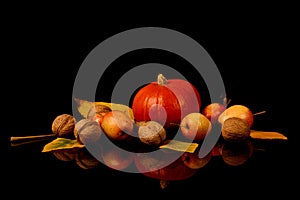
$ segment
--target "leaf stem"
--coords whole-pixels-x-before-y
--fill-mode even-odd
[[[39,135],[23,136],[14,136],[10,137],[11,146],[18,146],[24,144],[33,143],[31,142],[36,142],[44,140],[55,137],[57,135],[53,133],[51,134]]]

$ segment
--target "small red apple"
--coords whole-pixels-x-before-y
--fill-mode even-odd
[[[254,120],[254,116],[252,112],[247,106],[243,105],[235,104],[237,105],[233,105],[225,109],[225,111],[219,115],[218,120],[219,123],[222,124],[223,124],[226,119],[230,118],[235,117],[239,118],[243,120],[248,124],[249,128],[251,128],[253,124]]]
[[[103,131],[110,139],[117,140],[123,140],[129,137],[129,135],[133,132],[134,128],[134,123],[130,117],[125,113],[121,111],[117,110],[112,110],[104,115],[100,126],[103,130]]]
[[[204,139],[208,133],[209,134],[212,128],[212,124],[211,124],[210,120],[201,113],[196,112],[194,113],[190,113],[185,116],[182,120],[180,124],[180,129],[182,133],[182,135],[188,139],[196,141],[199,141],[204,140]]]
[[[226,109],[226,105],[224,104],[215,102],[215,103],[208,104],[202,111],[202,114],[205,116],[213,123],[217,122],[219,115]]]
[[[101,124],[103,120],[104,115],[99,114],[95,114],[92,118],[92,120],[96,121],[101,127]]]

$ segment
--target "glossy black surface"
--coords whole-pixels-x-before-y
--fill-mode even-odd
[[[10,41],[7,45],[6,58],[9,64],[5,73],[6,81],[1,82],[4,96],[2,96],[3,117],[1,131],[1,191],[12,196],[24,197],[57,198],[61,196],[68,197],[103,198],[102,195],[119,196],[130,198],[137,197],[140,193],[146,196],[153,194],[164,195],[182,194],[203,199],[203,195],[213,199],[218,196],[230,198],[261,197],[275,197],[280,194],[288,198],[293,192],[293,182],[297,182],[298,170],[297,172],[291,144],[295,136],[289,129],[288,118],[292,108],[286,108],[290,103],[289,82],[290,68],[289,51],[287,47],[289,37],[278,33],[278,29],[284,28],[289,33],[291,27],[278,21],[266,25],[258,20],[253,23],[234,23],[225,29],[214,26],[201,27],[184,23],[164,23],[127,24],[121,25],[117,23],[99,25],[99,27],[89,26],[83,22],[79,23],[72,22],[66,26],[58,20],[41,22],[36,20],[27,21],[26,17],[14,26],[9,25],[8,34]],[[140,26],[160,26],[177,30],[191,37],[200,43],[211,56],[219,69],[225,84],[228,96],[233,104],[245,104],[255,112],[266,110],[266,114],[255,116],[254,128],[258,130],[277,131],[289,137],[289,141],[253,141],[254,151],[246,162],[237,166],[227,165],[221,156],[213,156],[209,163],[188,179],[173,181],[163,190],[159,187],[159,180],[150,178],[138,173],[134,174],[113,170],[102,164],[90,169],[84,169],[73,161],[68,162],[57,159],[52,153],[41,153],[42,148],[49,140],[11,147],[9,141],[10,136],[20,136],[46,134],[50,133],[52,120],[58,115],[64,113],[72,113],[72,87],[78,70],[84,59],[93,48],[107,38],[122,31]],[[183,71],[197,87],[203,87],[185,61],[166,52],[148,50],[144,52],[134,52],[113,63],[110,71],[111,75],[103,79],[105,90],[99,90],[97,98],[104,101],[109,100],[111,88],[120,75],[133,66],[150,62],[163,63],[172,66],[184,65],[186,67]],[[204,105],[210,101],[204,96]]]

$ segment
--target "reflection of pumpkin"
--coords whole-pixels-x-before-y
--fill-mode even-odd
[[[165,153],[161,152],[158,156],[153,156],[145,154],[138,154],[134,159],[136,167],[141,173],[148,177],[156,179],[169,181],[174,180],[181,180],[186,179],[194,175],[197,171],[196,169],[192,169],[186,166],[182,160],[181,156],[177,153],[173,154],[174,153]]]
[[[181,79],[172,79],[168,80],[160,74],[157,82],[152,82],[138,90],[133,99],[132,104],[132,110],[136,121],[148,121],[153,120],[163,124],[165,128],[168,128],[180,124],[181,119],[187,114],[193,112],[199,112],[201,104],[201,100],[200,95],[196,88],[192,84],[185,80]]]

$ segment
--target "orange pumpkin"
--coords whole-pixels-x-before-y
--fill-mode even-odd
[[[157,82],[152,82],[143,87],[138,90],[133,99],[132,104],[132,109],[134,117],[137,122],[142,121],[147,121],[151,120],[156,121],[162,124],[166,128],[174,127],[179,125],[183,117],[189,113],[194,112],[199,112],[201,105],[201,99],[200,94],[196,87],[189,82],[185,80],[181,79],[171,79],[167,80],[162,74],[158,74]]]

